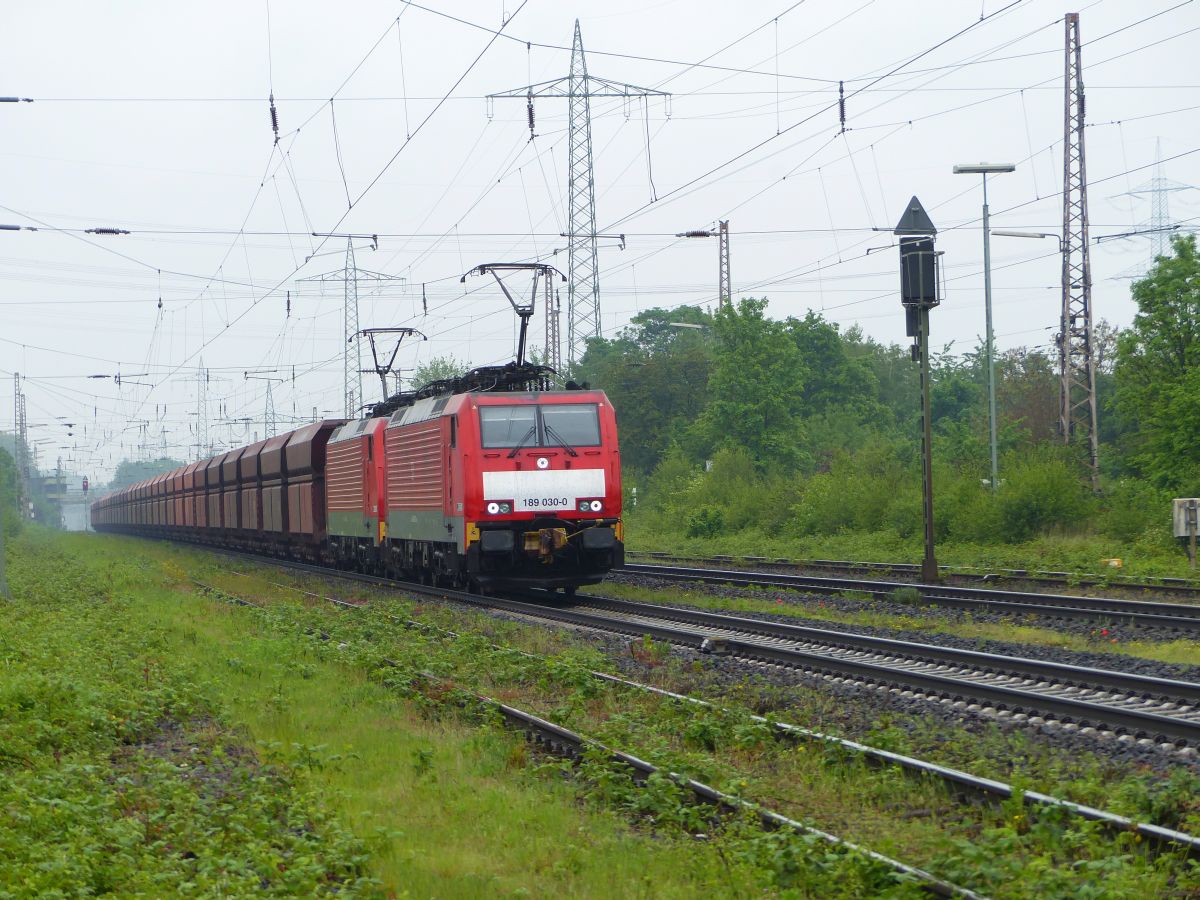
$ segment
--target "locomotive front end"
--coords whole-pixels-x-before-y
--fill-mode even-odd
[[[475,395],[470,416],[470,450],[464,447],[465,489],[465,538],[468,573],[481,584],[500,583],[572,590],[579,585],[598,583],[610,569],[623,563],[620,464],[615,415],[609,399],[599,390]]]

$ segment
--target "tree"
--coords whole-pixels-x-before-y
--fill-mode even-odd
[[[415,368],[409,385],[413,387],[421,387],[431,382],[455,377],[467,371],[468,365],[458,360],[452,355],[435,357]]]
[[[736,307],[725,303],[714,316],[713,325],[716,342],[716,359],[709,385],[709,403],[690,433],[698,449],[707,454],[721,447],[744,447],[760,467],[778,465],[790,470],[800,463],[801,420],[805,385],[810,372],[787,324],[765,318],[766,299],[741,299]]]
[[[707,390],[714,354],[710,316],[694,307],[682,307],[670,310],[650,309],[634,317],[615,339],[593,339],[578,367],[580,378],[605,391],[616,408],[623,461],[635,469],[647,473],[658,464],[674,440],[701,415],[707,401]],[[681,322],[700,327],[678,327]]]
[[[181,461],[164,457],[159,459],[142,461],[124,460],[119,463],[111,480],[106,489],[110,491],[120,489],[186,465]]]
[[[1196,438],[1200,422],[1200,264],[1195,236],[1173,238],[1171,256],[1158,257],[1147,277],[1133,284],[1132,295],[1139,308],[1132,325],[1121,334],[1116,351],[1117,409],[1122,420],[1121,443],[1131,467],[1155,481],[1159,486],[1193,494],[1200,493],[1200,442]]]
[[[1053,440],[1057,436],[1059,413],[1059,380],[1052,360],[1042,351],[1019,347],[1000,353],[996,361],[996,373],[998,418],[1001,423],[1008,422],[1021,426],[1033,442]]]
[[[807,375],[802,391],[805,416],[821,413],[833,407],[844,409],[848,408],[865,415],[876,416],[879,411],[877,379],[867,363],[848,352],[847,342],[840,333],[837,324],[826,321],[821,315],[810,311],[802,320],[788,318],[786,326],[804,361]]]

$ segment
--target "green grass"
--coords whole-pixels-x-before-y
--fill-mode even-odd
[[[290,765],[263,762],[240,733],[216,719],[212,695],[191,672],[175,664],[170,634],[125,596],[127,566],[113,566],[102,572],[80,571],[77,559],[56,553],[56,543],[26,536],[9,556],[14,602],[3,606],[0,640],[0,896],[174,895],[310,895],[335,891],[368,896],[377,893],[364,867],[363,844],[327,814]]]
[[[755,612],[827,622],[833,625],[848,624],[947,635],[976,640],[988,640],[1046,646],[1068,650],[1108,654],[1116,657],[1129,656],[1182,665],[1200,665],[1200,642],[1188,639],[1167,641],[1127,640],[1121,626],[1096,626],[1089,635],[1059,632],[1053,628],[1015,621],[997,622],[972,621],[968,612],[952,620],[941,615],[901,614],[863,610],[839,610],[822,600],[793,591],[774,588],[750,588],[740,595],[713,596],[703,591],[676,587],[653,588],[615,582],[607,582],[581,591],[635,601],[668,605],[689,605],[720,612]],[[845,594],[846,598],[870,604],[872,596]]]

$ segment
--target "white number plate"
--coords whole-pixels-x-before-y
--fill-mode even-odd
[[[516,511],[558,510],[574,508],[575,503],[572,498],[562,496],[558,497],[519,497],[516,501]]]
[[[606,496],[605,473],[603,469],[590,469],[526,470],[483,473],[484,501],[498,501],[513,500],[515,512],[559,511],[576,509],[579,498],[596,498]]]

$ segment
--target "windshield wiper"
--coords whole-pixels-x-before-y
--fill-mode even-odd
[[[564,440],[552,426],[544,422],[544,428],[546,435],[555,439],[571,457],[578,457],[577,451]]]
[[[532,425],[529,429],[508,454],[509,459],[513,458],[525,444],[536,432],[536,425]]]

